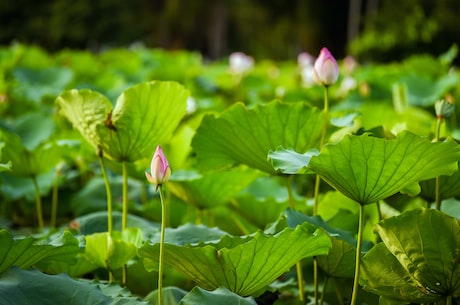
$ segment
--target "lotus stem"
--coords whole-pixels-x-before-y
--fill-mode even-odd
[[[161,219],[161,224],[160,247],[159,257],[158,286],[158,305],[162,305],[162,295],[163,275],[164,253],[164,241],[165,237],[166,219],[166,205],[164,197],[162,185],[158,185],[158,189],[160,196],[162,216]]]
[[[435,178],[435,208],[438,210],[442,209],[441,208],[440,189],[440,185],[439,176],[438,176],[436,177]],[[435,137],[434,141],[437,142],[440,140],[440,131],[441,125],[443,120],[442,117],[438,117],[437,120],[436,128]]]
[[[360,204],[359,215],[358,237],[356,251],[356,257],[355,262],[356,262],[354,278],[352,294],[352,297],[350,305],[356,305],[357,303],[357,299],[359,284],[359,277],[361,258],[362,241],[363,237],[364,219],[364,205]]]
[[[127,165],[126,161],[123,161],[122,164],[122,231],[125,231],[127,227],[128,209],[128,182]]]
[[[36,206],[36,210],[38,222],[38,225],[40,233],[43,233],[44,231],[44,222],[43,218],[42,207],[41,196],[39,187],[36,175],[33,175],[32,178],[34,186],[35,192]]]
[[[321,136],[320,141],[320,150],[324,146],[326,137],[329,120],[329,104],[328,91],[328,87],[326,84],[324,87],[324,106],[323,110],[324,114],[324,119],[323,123]],[[314,216],[318,214],[318,207],[320,188],[321,178],[317,173],[315,179],[314,197],[313,214]],[[314,304],[317,305],[318,303],[318,266],[315,258],[313,258],[313,265],[314,271],[313,269],[314,281]]]
[[[112,235],[113,227],[113,218],[112,205],[113,207],[112,198],[112,194],[110,185],[104,160],[102,150],[101,150],[97,153],[100,164],[106,191],[107,203],[107,231],[110,237]],[[109,281],[112,282],[114,281],[114,277],[112,271],[113,270],[108,269],[109,277]]]
[[[301,261],[297,261],[296,264],[296,271],[298,284],[299,294],[299,300],[303,303],[305,300],[304,283],[302,267]],[[292,176],[286,176],[286,186],[288,194],[288,198],[289,204],[291,208],[294,208],[294,200],[292,186]]]
[[[101,170],[103,177],[103,178],[105,185],[107,201],[107,222],[108,226],[107,229],[110,236],[112,233],[113,228],[112,203],[112,194],[110,184],[108,177],[106,168],[102,153],[101,151],[99,154],[98,152],[98,158],[101,166]]]
[[[127,165],[126,161],[122,161],[122,232],[123,232],[127,229],[128,207],[128,182]],[[122,279],[121,281],[122,285],[126,284],[127,280],[127,265],[125,264],[122,269]]]
[[[336,304],[340,305],[344,305],[343,301],[343,297],[342,297],[340,288],[338,286],[335,278],[332,278],[334,288],[334,292],[335,291],[338,303]]]
[[[319,305],[323,305],[324,299],[326,293],[327,283],[328,285],[329,276],[326,276],[323,284],[323,288],[321,296],[320,303]]]
[[[56,227],[57,219],[58,198],[58,188],[59,182],[58,184],[59,179],[60,171],[59,169],[56,169],[56,175],[55,180],[53,184],[51,198],[51,210],[50,225],[51,229]]]

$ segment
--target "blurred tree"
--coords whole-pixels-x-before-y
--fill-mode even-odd
[[[364,60],[376,60],[383,61],[398,60],[415,53],[426,53],[439,54],[446,51],[451,45],[460,43],[460,29],[458,19],[460,12],[460,7],[457,0],[440,0],[436,1],[426,0],[411,0],[399,1],[397,5],[392,0],[380,0],[378,11],[373,10],[364,18],[363,29],[362,33],[349,44],[349,51],[354,55]]]
[[[299,52],[307,51],[315,55],[326,45],[337,58],[344,57],[348,51],[363,59],[385,60],[402,58],[408,54],[422,50],[435,53],[444,51],[454,42],[460,41],[460,28],[457,20],[460,10],[456,0],[400,0],[397,5],[391,0],[325,0],[321,1],[307,0],[278,1],[274,0],[143,0],[120,1],[116,0],[54,0],[44,1],[22,0],[2,0],[0,4],[0,44],[9,44],[13,41],[39,45],[51,51],[68,47],[89,49],[97,51],[109,47],[121,47],[140,42],[149,47],[159,47],[167,49],[187,49],[197,51],[212,59],[223,57],[234,51],[242,51],[257,58],[294,59]]]

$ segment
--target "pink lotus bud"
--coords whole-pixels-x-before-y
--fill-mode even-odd
[[[151,162],[151,166],[150,167],[151,173],[145,172],[146,177],[148,181],[152,184],[156,185],[156,190],[162,184],[168,181],[171,175],[171,170],[169,166],[168,162],[160,146],[158,145],[155,152]]]
[[[314,66],[314,71],[313,71],[315,79],[318,83],[324,86],[328,86],[333,84],[337,81],[339,73],[338,65],[335,59],[326,47],[322,48],[319,56],[316,60]]]

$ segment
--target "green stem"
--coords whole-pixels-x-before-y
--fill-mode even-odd
[[[122,232],[123,232],[127,229],[128,209],[128,182],[127,165],[126,161],[122,161]],[[127,281],[127,266],[126,263],[123,267],[122,272],[122,282],[121,280],[122,285],[125,285]]]
[[[335,278],[332,278],[334,288],[334,292],[335,291],[338,303],[338,305],[344,305],[343,300],[343,299],[340,288],[339,288]]]
[[[109,236],[112,236],[113,226],[113,218],[112,205],[113,207],[112,198],[112,194],[110,184],[110,182],[108,178],[107,171],[104,160],[102,151],[100,151],[97,153],[100,164],[104,182],[105,186],[107,201],[107,231]],[[109,281],[112,282],[114,281],[114,278],[112,270],[108,269],[109,277]],[[125,271],[123,266],[123,273],[122,278],[124,278],[124,273]]]
[[[446,298],[446,305],[452,305],[452,295],[449,294]]]
[[[39,187],[37,179],[38,178],[34,175],[32,178],[34,186],[35,192],[36,206],[36,210],[38,222],[39,231],[42,233],[44,232],[44,223],[42,209],[41,196]]]
[[[323,107],[324,118],[321,135],[320,142],[320,150],[324,145],[326,140],[326,136],[328,127],[329,119],[329,105],[328,90],[328,86],[324,86],[324,109]],[[321,179],[319,175],[316,175],[314,193],[314,198],[313,215],[317,215],[318,209],[318,204]]]
[[[107,201],[107,214],[108,220],[107,218],[108,228],[108,232],[110,236],[112,233],[113,228],[112,211],[112,194],[110,184],[108,177],[106,168],[102,153],[99,153],[98,156],[105,185]]]
[[[301,261],[297,261],[296,264],[296,269],[298,285],[299,295],[299,299],[302,303],[305,302],[304,282],[303,275],[302,266]]]
[[[362,241],[363,237],[364,219],[364,205],[360,204],[359,217],[358,238],[357,242],[356,255],[355,263],[356,263],[355,269],[354,280],[353,286],[352,297],[350,305],[356,305],[357,303],[357,299],[359,284],[359,277],[361,258]]]
[[[440,185],[439,176],[438,176],[436,177],[435,178],[435,207],[438,211],[439,210],[441,209],[440,190]],[[438,142],[440,138],[440,133],[441,125],[443,120],[442,117],[438,117],[437,120],[435,136],[434,142]]]
[[[320,142],[320,150],[324,146],[326,139],[327,130],[329,121],[329,105],[328,90],[328,86],[324,86],[324,109],[323,107],[324,118],[321,135]],[[319,195],[320,191],[321,177],[317,174],[315,178],[314,197],[313,214],[315,217],[318,213]],[[313,261],[314,289],[314,304],[317,305],[318,303],[318,266],[315,257]]]
[[[323,288],[320,301],[320,305],[323,305],[324,299],[326,293],[328,281],[329,280],[329,276],[326,276],[323,284]]]
[[[163,275],[164,253],[164,245],[166,222],[166,201],[165,203],[163,192],[162,185],[159,185],[158,188],[160,196],[162,214],[161,221],[161,226],[160,249],[159,257],[158,288],[158,305],[162,305],[162,293]]]
[[[294,209],[295,207],[295,203],[293,194],[292,185],[293,175],[288,175],[286,180],[286,184],[288,195],[289,204],[290,208]]]
[[[319,271],[318,263],[316,257],[313,257],[313,272],[314,298],[314,304],[317,305],[318,303],[319,286],[318,279],[318,269]]]
[[[438,176],[436,177],[435,178],[435,207],[437,210],[441,210],[441,206],[440,191],[440,177]]]
[[[301,261],[297,261],[296,266],[297,279],[298,283],[299,295],[299,300],[303,303],[305,300],[304,283],[302,267]],[[294,199],[292,187],[292,180],[293,176],[287,176],[286,180],[286,188],[287,188],[289,204],[291,208],[294,208]]]
[[[57,168],[56,173],[56,175],[55,180],[53,184],[52,193],[51,212],[50,225],[51,229],[56,227],[57,219],[58,198],[58,184],[60,172]]]
[[[123,161],[122,164],[122,231],[125,231],[127,227],[128,209],[128,182],[127,165],[126,161]]]

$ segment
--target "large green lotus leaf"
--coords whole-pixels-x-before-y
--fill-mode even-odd
[[[202,243],[215,243],[219,241],[224,235],[229,235],[228,233],[216,227],[210,228],[204,225],[195,225],[188,223],[175,228],[166,228],[165,233],[165,243],[172,244],[181,246],[188,245],[194,245]],[[160,232],[156,233],[158,234],[154,234],[150,240],[153,243],[160,243]]]
[[[316,149],[311,149],[304,153],[299,153],[291,149],[287,149],[282,147],[278,147],[275,151],[270,150],[268,153],[268,160],[270,160],[273,167],[276,171],[279,171],[285,174],[300,174],[308,172],[308,165],[312,157],[318,155],[319,151]]]
[[[39,103],[43,97],[48,96],[53,97],[59,94],[63,91],[73,78],[73,73],[71,69],[60,67],[52,67],[41,69],[33,69],[18,67],[13,70],[13,75],[18,82],[18,85],[14,88],[13,93],[17,99]]]
[[[376,225],[376,231],[390,252],[394,255],[401,265],[423,289],[424,293],[431,295],[446,295],[450,294],[455,297],[460,297],[460,226],[458,220],[439,211],[428,209],[416,209],[388,219]]]
[[[449,176],[439,176],[439,195],[441,200],[460,196],[460,171],[458,171],[453,174]],[[420,195],[425,199],[431,202],[434,202],[436,197],[436,183],[434,178],[429,180],[423,181],[420,183],[421,189]]]
[[[241,216],[255,226],[260,229],[264,229],[266,225],[277,220],[279,216],[288,206],[288,201],[279,202],[273,197],[268,197],[260,199],[251,194],[243,194],[231,201],[231,209],[235,210]]]
[[[35,176],[47,172],[58,163],[61,157],[67,150],[67,146],[66,142],[47,142],[29,151],[22,143],[20,138],[17,134],[4,130],[0,130],[0,138],[5,144],[1,157],[2,162],[12,162],[11,173],[12,175],[21,176]]]
[[[34,237],[14,238],[8,230],[0,230],[0,275],[11,266],[16,266],[22,268],[28,268],[39,262],[46,263],[54,260],[61,261],[68,263],[75,263],[75,258],[80,251],[79,242],[70,232],[66,231],[59,237],[47,244],[42,243]]]
[[[355,271],[355,265],[356,247],[351,245],[343,240],[337,238],[333,236],[331,238],[332,246],[328,254],[329,255],[322,255],[316,256],[317,261],[319,266],[327,275],[331,277],[346,278],[353,278]]]
[[[418,303],[431,303],[439,299],[439,295],[430,294],[421,283],[414,279],[411,275],[401,264],[398,260],[388,249],[384,243],[379,243],[364,255],[361,261],[360,278],[360,283],[365,290],[379,295],[385,297],[402,301]]]
[[[260,173],[249,168],[235,168],[226,171],[212,172],[206,173],[202,175],[194,175],[189,179],[187,178],[182,180],[176,179],[171,179],[168,184],[168,189],[176,196],[186,202],[200,209],[209,209],[217,206],[226,204],[260,175]]]
[[[200,286],[206,289],[214,289],[223,286],[235,293],[242,295],[248,295],[255,292],[269,284],[295,264],[300,259],[317,255],[326,254],[330,246],[330,239],[326,234],[307,225],[303,225],[293,229],[287,228],[278,234],[274,235],[268,235],[259,231],[255,235],[248,237],[228,237],[224,236],[219,244],[191,247],[193,246],[179,246],[165,243],[165,264],[173,267],[188,276]],[[143,258],[146,270],[155,270],[158,266],[159,244],[146,244],[139,249],[138,255]]]
[[[172,286],[167,286],[169,287],[163,287],[162,292],[162,305],[177,305],[184,297],[188,292],[180,288]],[[144,299],[144,300],[149,302],[153,305],[158,305],[158,290],[155,290],[147,295]]]
[[[88,90],[72,90],[63,92],[56,100],[61,108],[61,113],[66,116],[85,138],[92,145],[97,149],[102,149],[103,153],[114,160],[132,162],[144,158],[150,158],[154,151],[157,144],[167,142],[186,112],[186,101],[189,93],[180,83],[153,81],[139,84],[129,88],[120,95],[114,108],[108,99],[99,93]]]
[[[147,305],[148,303],[133,297],[118,293],[114,295],[100,284],[86,281],[78,281],[71,278],[67,274],[51,275],[45,274],[36,270],[28,271],[15,268],[10,268],[0,279],[0,304],[23,304],[46,305],[59,305],[63,304],[74,305],[88,304],[99,305]]]
[[[13,129],[19,136],[21,138],[21,142],[27,150],[33,151],[34,149],[42,143],[49,141],[55,130],[55,125],[51,115],[40,112],[32,112],[21,116],[15,120],[14,124]]]
[[[85,237],[86,241],[85,257],[94,264],[100,267],[104,268],[106,267],[112,270],[120,268],[130,260],[136,256],[137,249],[141,244],[143,236],[141,230],[136,228],[129,228],[122,232],[114,231],[111,236],[107,232],[101,233],[94,233]]]
[[[460,146],[453,141],[449,140],[445,142],[431,142],[427,138],[421,137],[409,132],[403,132],[395,139],[385,139],[373,137],[367,134],[359,136],[351,135],[346,136],[338,143],[325,145],[321,153],[310,160],[309,167],[333,187],[348,197],[363,205],[376,202],[401,191],[414,196],[420,192],[419,181],[426,180],[441,175],[449,175],[457,171],[457,163],[460,158]]]
[[[412,74],[404,78],[403,81],[407,86],[408,90],[408,99],[410,103],[414,105],[419,106],[425,107],[434,105],[435,101],[444,96],[448,92],[454,88],[458,83],[459,79],[458,74],[454,73],[450,73],[445,75],[434,81],[428,77]]]
[[[247,297],[245,298],[238,295],[224,287],[219,287],[212,291],[208,291],[203,289],[199,287],[195,287],[186,295],[184,297],[179,304],[182,305],[213,305],[217,304],[222,305],[255,305],[257,304],[252,297]]]
[[[217,117],[212,115],[205,116],[192,142],[192,146],[197,155],[199,165],[206,169],[220,168],[237,164],[244,164],[271,174],[277,173],[267,160],[267,154],[269,150],[274,150],[280,145],[287,148],[291,148],[296,151],[306,151],[311,148],[318,147],[323,123],[323,116],[320,110],[302,103],[283,103],[275,101],[266,104],[260,104],[250,109],[239,103],[234,105]]]

